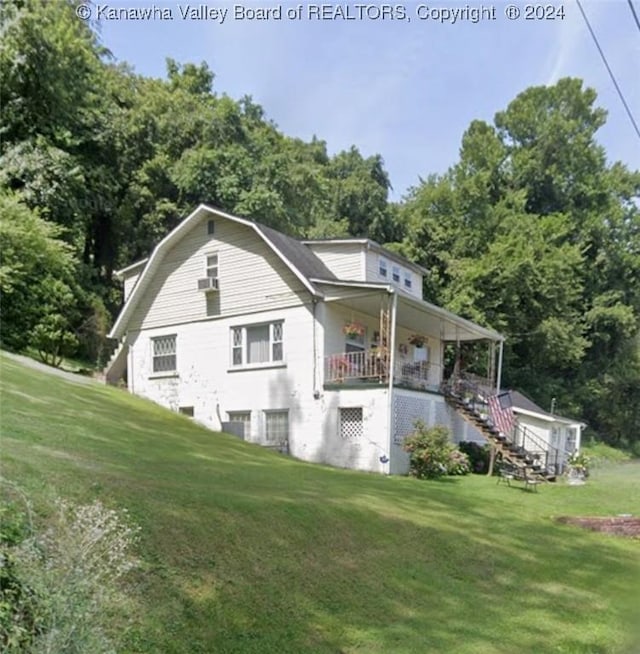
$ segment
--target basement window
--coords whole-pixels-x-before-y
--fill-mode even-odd
[[[288,442],[289,432],[288,410],[277,410],[273,411],[265,411],[265,442],[269,444],[283,444]]]
[[[180,413],[189,417],[193,418],[194,416],[194,407],[192,406],[183,406],[179,407],[179,413]]]
[[[245,440],[250,434],[251,416],[251,411],[228,411],[228,418],[230,422],[235,422],[243,424],[244,432],[244,436]]]

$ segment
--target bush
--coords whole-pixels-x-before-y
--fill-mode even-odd
[[[405,439],[404,448],[410,455],[410,473],[417,478],[436,478],[446,475],[464,475],[470,471],[468,457],[453,446],[449,439],[449,430],[445,427],[440,425],[427,429],[424,423],[420,420],[415,422],[415,432]]]
[[[99,501],[83,506],[73,506],[59,500],[47,531],[19,534],[15,526],[8,530],[4,529],[0,565],[0,644],[5,652],[24,652],[82,654],[99,654],[114,651],[109,622],[124,600],[120,587],[120,580],[136,563],[129,553],[136,536],[136,530],[128,526],[118,513],[103,506]]]
[[[458,444],[458,449],[468,455],[471,472],[478,474],[486,474],[489,470],[491,451],[491,446],[488,444],[481,444],[471,441],[463,441]]]

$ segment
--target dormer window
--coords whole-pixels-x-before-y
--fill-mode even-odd
[[[406,289],[411,290],[412,288],[412,280],[411,273],[406,271],[405,270],[404,279],[404,286]]]
[[[385,278],[387,278],[387,262],[384,258],[380,257],[379,260],[379,276]]]

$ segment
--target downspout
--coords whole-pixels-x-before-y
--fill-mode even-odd
[[[499,345],[498,364],[496,386],[496,394],[500,393],[502,377],[503,352],[504,341],[500,339]]]
[[[391,311],[391,328],[388,345],[389,355],[389,369],[388,392],[388,452],[391,453],[392,449],[393,427],[393,387],[395,364],[395,345],[396,331],[397,309],[397,295],[392,288],[388,293],[393,296]]]

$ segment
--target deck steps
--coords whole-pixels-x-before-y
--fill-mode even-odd
[[[512,442],[493,425],[489,419],[476,410],[473,404],[449,391],[445,395],[447,402],[456,410],[459,415],[477,429],[496,450],[500,454],[503,461],[525,472],[528,477],[541,481],[555,481],[555,474],[550,474],[536,461],[536,457],[522,447]]]

